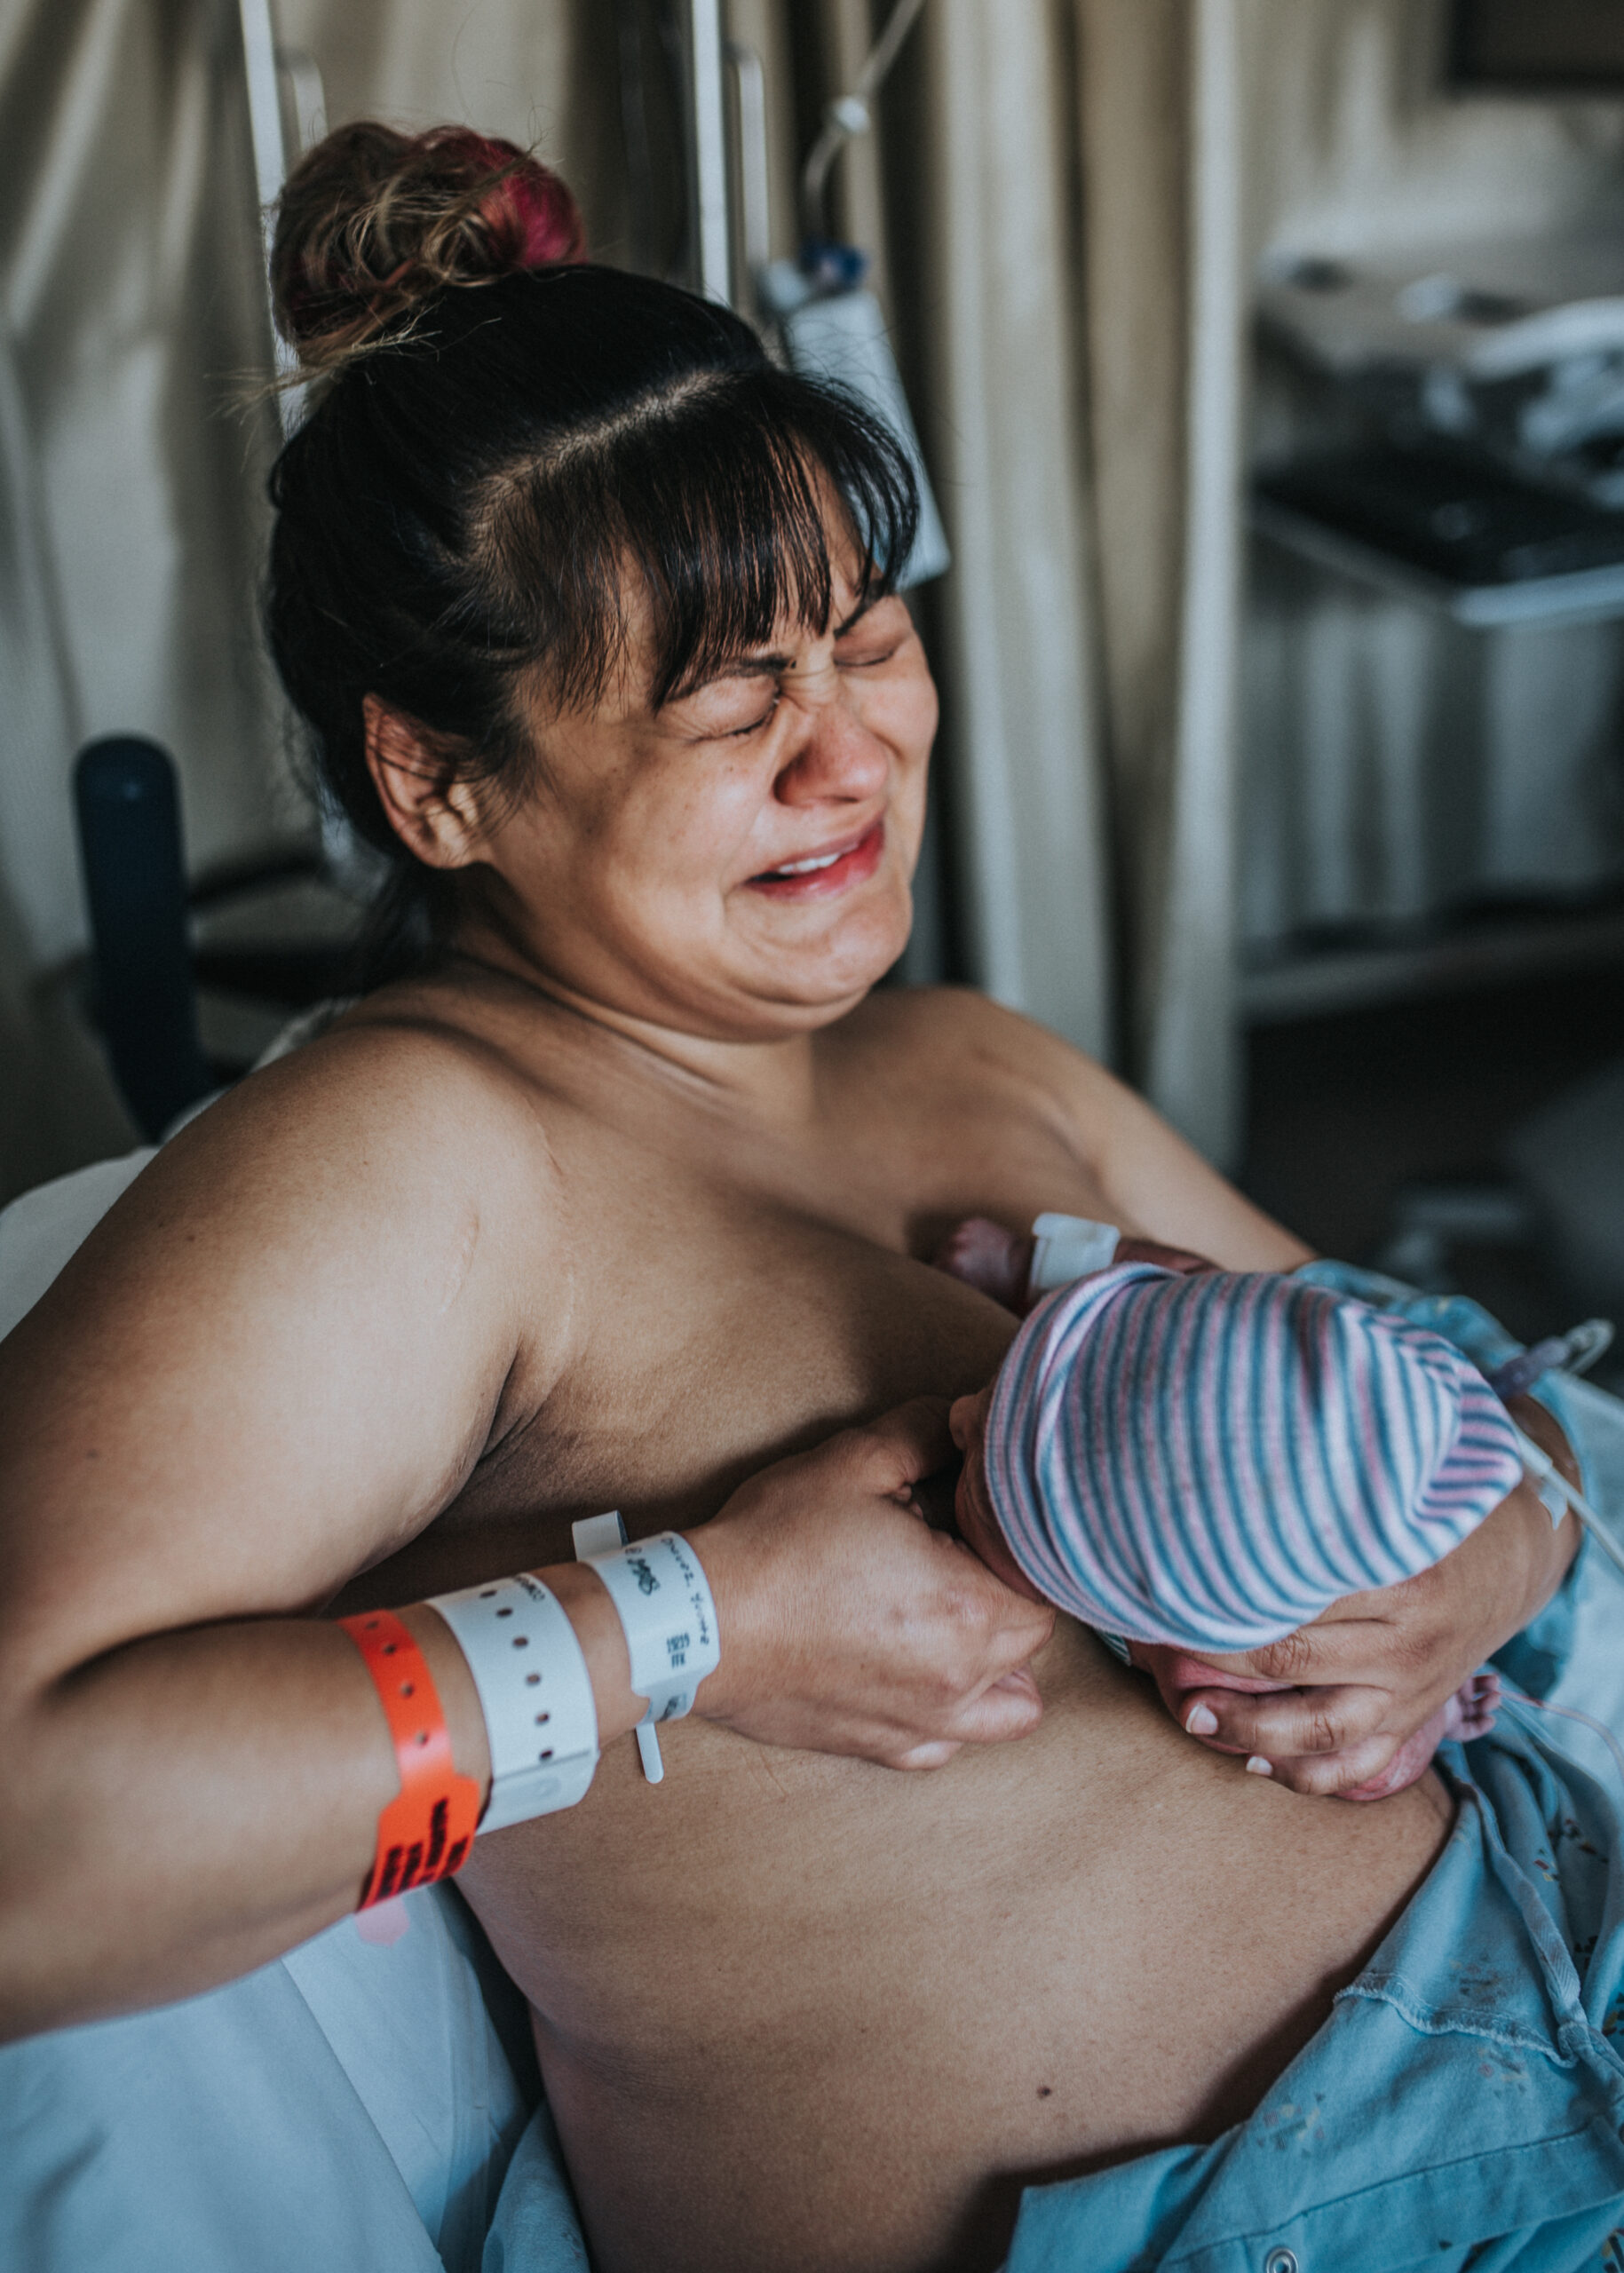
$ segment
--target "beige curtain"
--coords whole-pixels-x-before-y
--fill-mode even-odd
[[[1171,1120],[1216,1159],[1232,1165],[1240,1105],[1234,1020],[1234,723],[1239,624],[1243,328],[1247,299],[1241,240],[1242,115],[1237,0],[1078,0],[1078,81],[1086,307],[1084,321],[1105,702],[1105,761],[1113,803],[1126,1067]]]
[[[944,693],[944,861],[964,975],[1123,1065],[1184,1129],[1222,1159],[1233,1148],[1232,726],[1239,346],[1235,0],[930,0],[883,100],[877,134],[841,160],[833,186],[837,224],[871,246],[955,554],[952,574],[920,598]],[[74,747],[96,731],[147,731],[176,752],[194,864],[303,824],[283,767],[284,727],[258,652],[254,594],[273,417],[224,408],[233,380],[266,360],[235,10],[230,0],[0,0],[0,598],[9,711],[0,773],[0,1193],[124,1140],[120,1114],[57,975],[83,939],[67,786]],[[598,250],[622,255],[629,229],[612,7],[590,0],[278,0],[279,38],[319,66],[329,120],[375,111],[408,123],[459,116],[540,147],[578,186]],[[887,0],[731,0],[727,27],[766,61],[777,249],[794,242],[794,170],[828,97],[849,83]]]
[[[272,820],[271,725],[253,639],[252,539],[263,460],[256,427],[222,410],[226,384],[264,362],[257,292],[238,254],[252,210],[234,62],[217,12],[199,0],[10,0],[0,19],[0,661],[7,698],[0,779],[0,1142],[7,1188],[129,1137],[83,1026],[50,978],[83,935],[68,809],[68,762],[80,738],[118,727],[156,734],[183,756],[194,848],[202,856],[264,834]]]
[[[1215,1158],[1233,1160],[1239,1107],[1233,1004],[1233,728],[1243,317],[1237,0],[931,0],[882,103],[877,144],[853,145],[836,179],[836,222],[878,252],[878,288],[890,297],[955,561],[926,611],[945,698],[942,760],[962,954],[969,977],[1125,1068]],[[849,84],[883,5],[824,0],[820,97]]]

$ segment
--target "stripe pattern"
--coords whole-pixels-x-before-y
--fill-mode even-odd
[[[1523,1470],[1511,1422],[1481,1375],[1441,1336],[1332,1290],[1274,1273],[1175,1275],[1150,1263],[1127,1263],[1097,1273],[1047,1297],[1026,1320],[996,1382],[985,1437],[988,1495],[1018,1564],[1045,1596],[1087,1624],[1137,1640],[1214,1651],[1250,1650],[1292,1632],[1346,1595],[1414,1577],[1462,1541],[1517,1484]]]

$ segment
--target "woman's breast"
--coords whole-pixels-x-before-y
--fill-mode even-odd
[[[535,1414],[484,1462],[440,1528],[461,1537],[523,1517],[552,1516],[558,1553],[568,1554],[566,1524],[574,1516],[618,1507],[634,1533],[704,1520],[744,1478],[768,1462],[918,1394],[954,1397],[992,1378],[1017,1322],[980,1294],[899,1252],[789,1205],[693,1184],[647,1212],[625,1210],[604,1223],[591,1249],[590,1283],[580,1290],[581,1327],[567,1372]]]

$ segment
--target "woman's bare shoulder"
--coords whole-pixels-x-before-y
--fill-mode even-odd
[[[356,1145],[390,1157],[456,1133],[450,1151],[437,1148],[440,1174],[454,1181],[461,1163],[476,1175],[484,1158],[518,1145],[543,1166],[549,1157],[544,1103],[502,1049],[471,1026],[439,1013],[434,1003],[403,992],[369,999],[345,1015],[324,1033],[251,1074],[227,1093],[194,1126],[215,1143],[234,1150],[260,1151],[270,1145],[328,1155]]]
[[[871,1064],[924,1111],[937,1095],[972,1093],[980,1105],[1011,1129],[1038,1121],[1064,1145],[1112,1221],[1132,1232],[1206,1255],[1232,1269],[1290,1269],[1306,1259],[1310,1250],[1242,1197],[1130,1087],[1097,1060],[1050,1030],[966,987],[878,991],[845,1022],[853,1051],[869,1053]]]
[[[1073,1113],[1097,1099],[1101,1107],[1129,1092],[1099,1062],[1050,1029],[967,986],[941,986],[876,989],[844,1024],[853,1049],[883,1052],[923,1079],[937,1073],[951,1078],[972,1062],[982,1080],[1002,1076],[1031,1099],[1034,1085],[1051,1098],[1056,1107]]]
[[[282,1277],[337,1290],[347,1268],[365,1268],[380,1287],[398,1269],[397,1302],[411,1299],[409,1287],[456,1278],[474,1245],[535,1265],[560,1263],[567,1219],[544,1105],[497,1052],[450,1026],[411,1016],[373,1015],[346,1021],[238,1082],[165,1144],[86,1244],[85,1263],[120,1280],[134,1273],[160,1289],[188,1257],[214,1257],[214,1283],[225,1290]]]

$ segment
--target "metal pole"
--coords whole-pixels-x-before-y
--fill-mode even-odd
[[[287,167],[272,0],[238,0],[257,200],[261,211],[266,287],[268,293],[270,253],[273,231],[271,211],[285,181]],[[289,378],[297,368],[292,349],[276,329],[273,315],[272,330],[276,370],[280,377]],[[284,386],[276,398],[285,433],[297,423],[300,404],[299,390]]]
[[[740,139],[741,219],[745,272],[752,288],[771,257],[770,198],[764,73],[760,57],[752,47],[730,40],[725,43],[725,57],[734,70],[739,109]]]
[[[720,0],[688,0],[687,22],[690,73],[694,229],[698,289],[703,297],[728,305],[731,299],[728,169],[724,84],[724,56]]]

